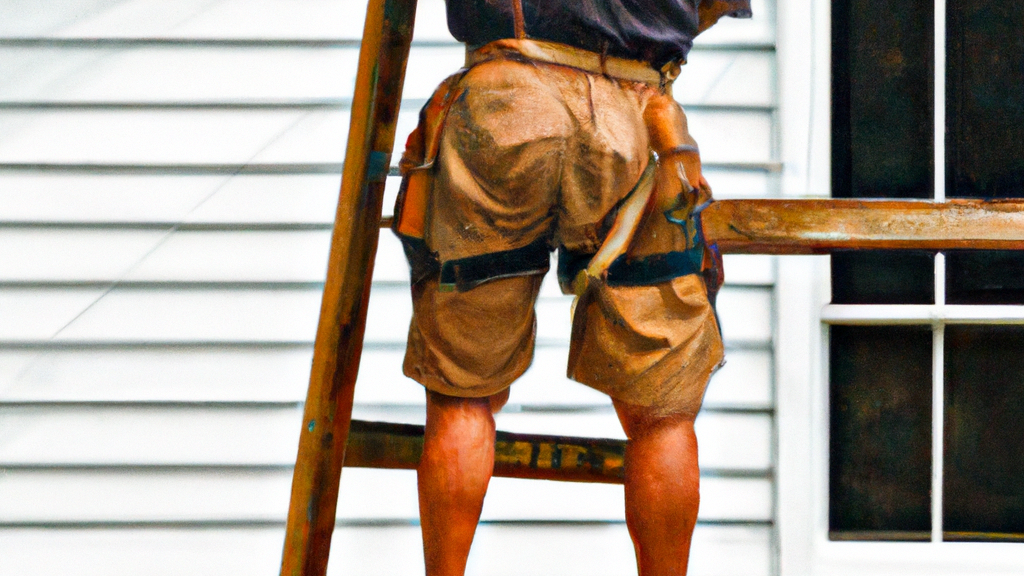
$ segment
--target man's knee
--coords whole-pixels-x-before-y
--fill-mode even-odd
[[[613,404],[625,434],[631,440],[640,437],[647,436],[655,432],[669,429],[691,431],[693,430],[695,415],[681,413],[664,415],[656,406],[642,406],[630,404],[613,399]]]
[[[509,397],[509,388],[490,396],[471,398],[451,396],[427,390],[427,401],[428,423],[432,420],[439,423],[445,423],[452,420],[469,421],[479,420],[493,424],[493,414],[497,413],[506,403]]]

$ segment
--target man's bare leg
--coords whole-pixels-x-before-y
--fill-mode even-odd
[[[508,398],[508,390],[488,398],[458,398],[427,391],[427,414],[423,453],[418,468],[419,505],[427,576],[462,576],[493,469],[495,433],[493,413],[498,411]]]
[[[625,456],[625,487],[626,523],[635,546],[640,576],[682,576],[686,574],[692,533],[696,522],[699,503],[699,470],[697,456],[697,444],[692,417],[680,415],[665,417],[653,417],[648,409],[615,401],[616,410],[629,440]]]

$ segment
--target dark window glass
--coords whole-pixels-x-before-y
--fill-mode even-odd
[[[893,0],[838,0],[833,3],[832,195],[845,197],[931,198],[933,189],[933,11],[932,2],[904,2]],[[873,254],[862,252],[832,257],[834,303],[931,303],[933,299],[933,271],[930,255]]]
[[[931,2],[910,2],[894,0],[839,0],[833,3],[833,197],[930,198],[933,190],[933,7]]]
[[[950,0],[948,6],[947,81],[947,196],[987,198],[1024,196],[1024,3],[1015,1]]]
[[[951,304],[1024,304],[1024,255],[1019,252],[1001,251],[960,251],[947,253],[947,302]]]
[[[832,254],[832,302],[839,304],[930,304],[934,302],[934,257],[932,253],[912,251],[874,251],[870,252],[842,252]]]
[[[1024,539],[1024,390],[1024,326],[947,326],[946,331],[946,389],[943,527],[948,540],[979,540]]]
[[[876,327],[832,326],[830,334],[830,538],[838,539],[927,540],[930,536],[931,434],[931,379],[932,335],[929,327]]]
[[[951,0],[948,4],[947,83],[947,195],[951,197],[1000,198],[1024,196],[1024,31],[1024,1],[981,1]],[[950,304],[1024,304],[1024,253],[964,252],[950,255],[947,266],[947,290]]]

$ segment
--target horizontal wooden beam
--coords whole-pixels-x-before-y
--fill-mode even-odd
[[[625,441],[608,439],[579,438],[556,436],[517,434],[498,431],[496,442],[494,475],[504,477],[584,482],[623,483]],[[345,467],[415,469],[422,453],[424,426],[352,420],[344,463]]]
[[[928,250],[977,249],[1024,250],[1024,200],[954,200],[946,202],[845,199],[766,199],[762,200],[728,200],[715,202],[701,213],[706,239],[717,244],[722,253],[773,254],[821,254],[841,250],[913,249]]]
[[[978,249],[1024,250],[1024,200],[954,200],[946,202],[878,200],[866,199],[749,199],[716,201],[702,212],[702,221],[705,237],[724,253],[763,254],[821,254],[844,250],[910,249],[931,250]],[[390,226],[390,218],[385,218],[381,226]]]

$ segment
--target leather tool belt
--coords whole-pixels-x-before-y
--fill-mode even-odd
[[[644,83],[667,90],[679,75],[681,63],[677,61],[666,63],[659,71],[646,62],[604,55],[560,43],[531,39],[504,39],[489,43],[474,50],[466,49],[466,67],[512,54],[533,61],[570,67],[592,73],[619,79]]]

